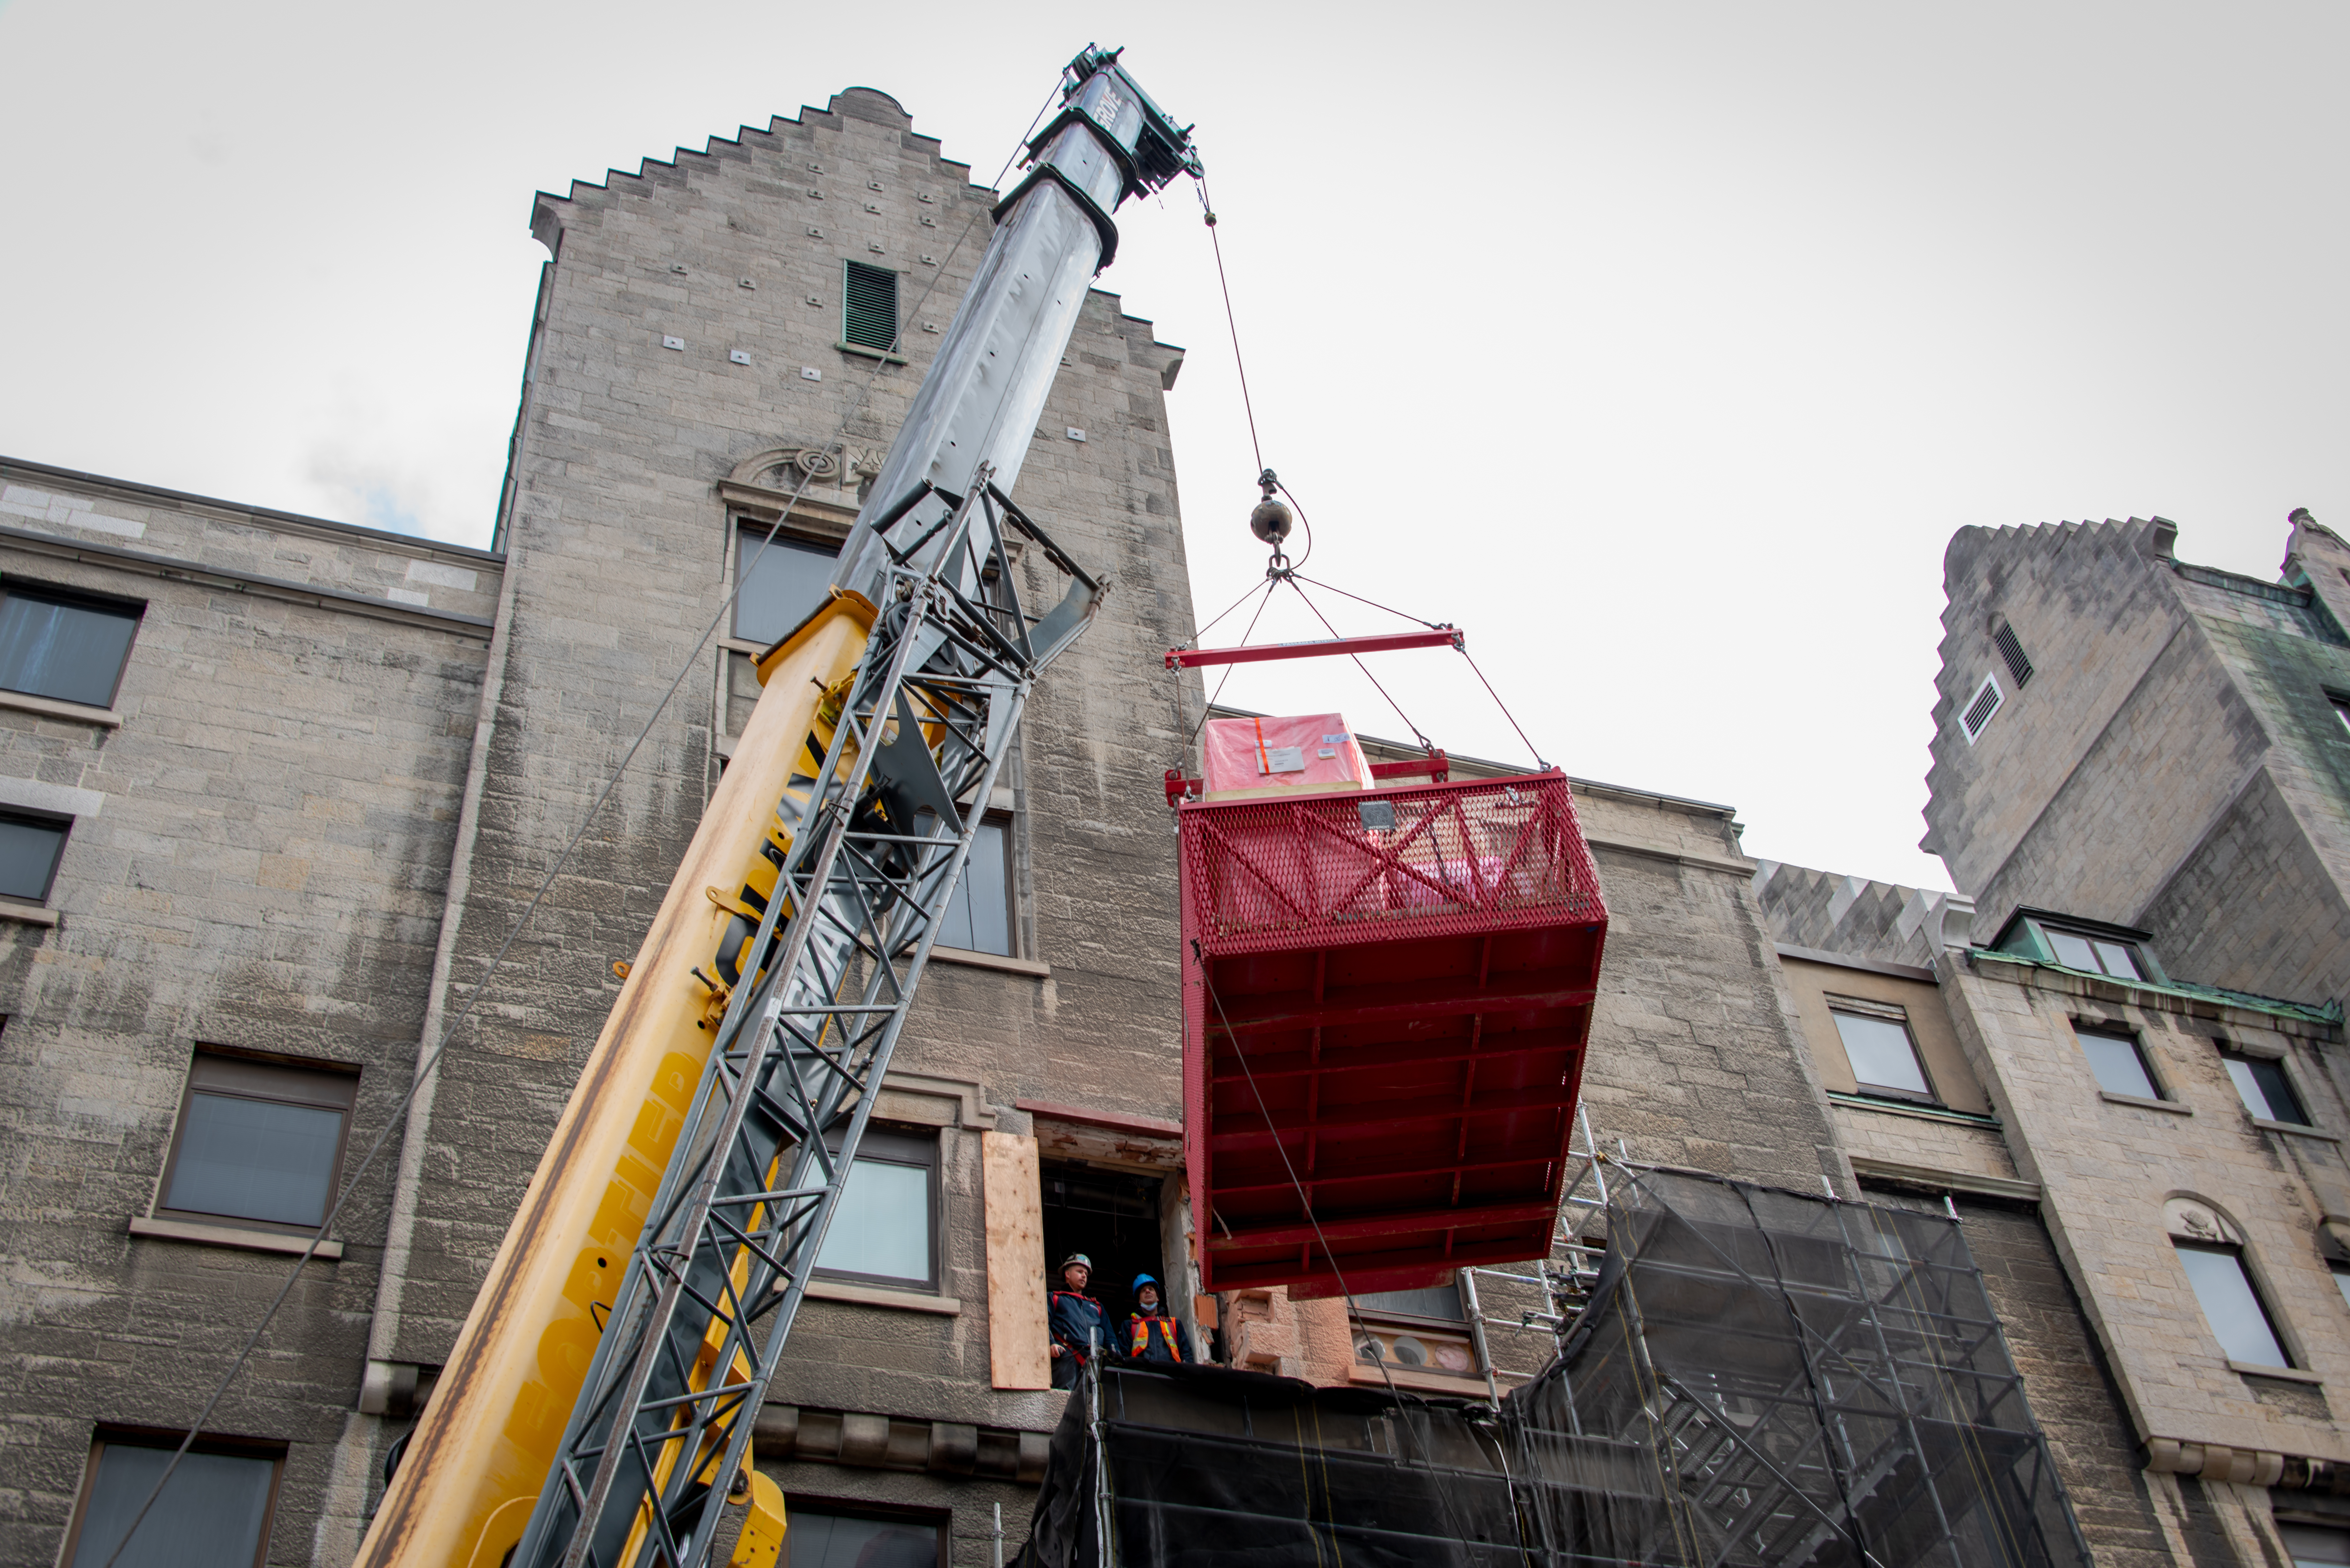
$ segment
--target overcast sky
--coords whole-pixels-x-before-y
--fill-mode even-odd
[[[2178,522],[2181,557],[2272,576],[2294,504],[2346,526],[2344,255],[2350,10],[2338,5],[1191,5],[296,4],[2,0],[0,452],[124,478],[478,545],[488,538],[542,251],[526,234],[531,199],[867,84],[894,94],[948,152],[991,177],[1077,46],[1120,44],[1144,88],[1200,130],[1265,450],[1319,530],[1311,575],[1433,620],[1455,621],[1545,756],[1577,775],[1736,805],[1752,854],[1906,882],[1949,886],[1920,836],[1944,544],[1955,529],[2159,514]],[[1244,528],[1255,470],[1198,199],[1185,187],[1123,215],[1120,261],[1099,281],[1191,354],[1170,403],[1196,601],[1203,619],[1248,588],[1264,556]],[[1461,753],[1524,755],[1457,655],[1388,654],[1376,667],[1421,731]],[[1349,667],[1297,666],[1236,675],[1226,700],[1286,711],[1340,708],[1367,733],[1403,727]],[[1320,635],[1300,607],[1285,606],[1257,638]],[[1394,624],[1326,597],[1342,631]]]

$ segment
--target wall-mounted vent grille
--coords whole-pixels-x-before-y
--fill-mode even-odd
[[[2012,624],[2002,621],[1994,636],[1996,645],[2015,683],[2019,689],[2029,681],[2033,672],[2033,668]]]
[[[1994,676],[1987,676],[1961,714],[1962,728],[1970,745],[1977,740],[1989,722],[2003,703],[2004,698]]]
[[[853,261],[845,263],[842,333],[844,344],[885,352],[893,348],[898,333],[898,275],[893,271]]]

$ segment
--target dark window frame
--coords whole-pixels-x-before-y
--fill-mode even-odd
[[[1859,1096],[1903,1104],[1939,1106],[1944,1105],[1905,1007],[1898,1004],[1877,1002],[1869,999],[1825,996],[1833,1027],[1837,1027],[1839,1048],[1844,1052]],[[1896,1023],[1902,1031],[1909,1047],[1912,1062],[1927,1089],[1922,1093],[1863,1081],[1852,1062],[1850,1045],[1843,1040],[1841,1028],[1833,1023],[1837,1013]]]
[[[133,623],[104,703],[88,704],[74,699],[59,698],[0,682],[0,689],[45,701],[64,701],[76,706],[111,710],[120,694],[120,688],[134,652],[150,601],[68,587],[7,574],[0,574],[0,604],[11,596],[125,616]]]
[[[940,1128],[893,1124],[886,1126],[869,1125],[860,1143],[856,1158],[926,1168],[928,1279],[920,1282],[904,1276],[867,1273],[818,1265],[812,1270],[812,1277],[932,1295],[943,1293],[943,1247],[942,1138]],[[827,1138],[827,1147],[837,1152],[837,1136]]]
[[[78,1552],[106,1446],[166,1450],[178,1449],[185,1431],[103,1422],[93,1428],[84,1470],[58,1558],[59,1564],[72,1565]],[[189,1452],[266,1460],[272,1465],[272,1478],[264,1508],[263,1524],[254,1561],[255,1568],[266,1568],[276,1523],[276,1511],[282,1497],[289,1445],[284,1442],[203,1433],[189,1448]]]
[[[919,1523],[931,1527],[936,1531],[940,1552],[938,1568],[951,1568],[952,1537],[952,1511],[788,1490],[785,1494],[786,1513],[796,1518],[803,1511],[810,1514],[869,1521]]]
[[[10,822],[59,830],[58,839],[41,890],[36,897],[0,892],[0,899],[46,907],[54,891],[65,852],[78,820],[72,815],[14,807],[0,808],[0,822]]]
[[[2284,1331],[2281,1319],[2272,1305],[2262,1278],[2253,1267],[2246,1248],[2239,1242],[2202,1241],[2174,1235],[2169,1238],[2175,1251],[2195,1251],[2232,1257],[2250,1294],[2279,1351],[2284,1370],[2303,1370],[2303,1363]],[[2193,1285],[2191,1276],[2189,1294],[2195,1299],[2216,1345],[2219,1334]],[[2220,1344],[2224,1358],[2232,1362],[2237,1358],[2226,1355],[2226,1345]]]
[[[335,1110],[341,1116],[341,1127],[328,1174],[324,1210],[330,1211],[338,1189],[355,1119],[360,1068],[353,1064],[252,1051],[199,1042],[192,1051],[178,1110],[152,1207],[153,1218],[307,1237],[317,1234],[317,1227],[171,1207],[167,1201],[188,1127],[192,1098],[199,1092],[263,1102]],[[207,1060],[243,1062],[349,1081],[350,1092],[348,1100],[304,1099],[240,1091],[200,1083],[200,1064]]]
[[[2085,1035],[2128,1044],[2150,1088],[2155,1092],[2149,1096],[2126,1096],[2175,1103],[2177,1096],[2169,1091],[2161,1075],[2158,1074],[2140,1032],[2126,1023],[2076,1017],[2069,1020],[2077,1045]],[[2081,1045],[2084,1062],[2088,1064],[2102,1094],[2125,1094],[2125,1091],[2108,1089],[2095,1075],[2095,1064],[2085,1047]]]
[[[2074,971],[2096,974],[2126,983],[2155,983],[2158,971],[2147,957],[2142,942],[2062,921],[2038,920],[2043,940],[2047,940],[2053,961],[2064,968],[2074,969],[2059,956],[2052,937],[2061,934],[2087,943],[2099,966],[2095,970]],[[2098,951],[2099,944],[2125,950],[2137,972],[2129,975],[2117,974],[2106,966],[2104,955]]]
[[[743,592],[747,586],[745,571],[759,547],[773,529],[773,544],[780,548],[823,552],[836,559],[845,539],[795,524],[787,518],[779,525],[737,512],[729,514],[732,528],[730,574],[736,597],[728,613],[725,635],[731,641],[746,645],[756,643],[763,651],[795,629],[786,626],[777,639],[765,640],[743,636],[738,628]]]
[[[2284,1058],[2246,1053],[2223,1042],[2216,1043],[2223,1064],[2233,1063],[2244,1064],[2259,1085],[2262,1099],[2269,1104],[2270,1114],[2263,1116],[2246,1106],[2246,1113],[2259,1119],[2298,1127],[2312,1127],[2315,1125],[2309,1117],[2306,1100],[2288,1071]],[[2289,1116],[2276,1115],[2270,1085],[2260,1082],[2259,1069],[2264,1065],[2273,1071],[2291,1107],[2299,1114]],[[2241,1103],[2243,1090],[2231,1071],[2229,1075]]]
[[[1007,951],[994,955],[987,949],[963,947],[940,942],[950,952],[975,952],[984,955],[1016,959],[1023,956],[1019,914],[1020,906],[1016,875],[1017,861],[1016,851],[1017,813],[991,808],[980,815],[981,826],[999,826],[1003,833],[1004,909]],[[971,865],[967,858],[962,876],[958,877],[956,895],[961,896],[966,885]],[[977,856],[980,842],[975,835],[973,844],[973,858]]]
[[[2324,692],[2332,711],[2343,727],[2344,734],[2339,739],[2350,740],[2350,693],[2328,688]]]

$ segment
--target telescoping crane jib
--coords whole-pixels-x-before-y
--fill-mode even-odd
[[[757,665],[764,691],[634,961],[361,1547],[361,1568],[702,1568],[732,1499],[751,1504],[737,1563],[773,1562],[781,1499],[749,1466],[750,1416],[780,1358],[874,1099],[1027,694],[1040,670],[1087,626],[1105,590],[1008,499],[1092,277],[1115,254],[1117,206],[1200,168],[1189,140],[1106,51],[1088,47],[1069,65],[1059,112],[1027,146],[1027,174],[994,211],[995,232],[840,557],[830,590]],[[1005,540],[1022,535],[1068,580],[1065,597],[1039,616],[1023,607]]]

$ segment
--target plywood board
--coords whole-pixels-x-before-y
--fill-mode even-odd
[[[993,1386],[1001,1389],[1044,1389],[1050,1386],[1050,1364],[1038,1145],[1033,1137],[991,1131],[981,1134],[985,1220],[989,1325]]]

